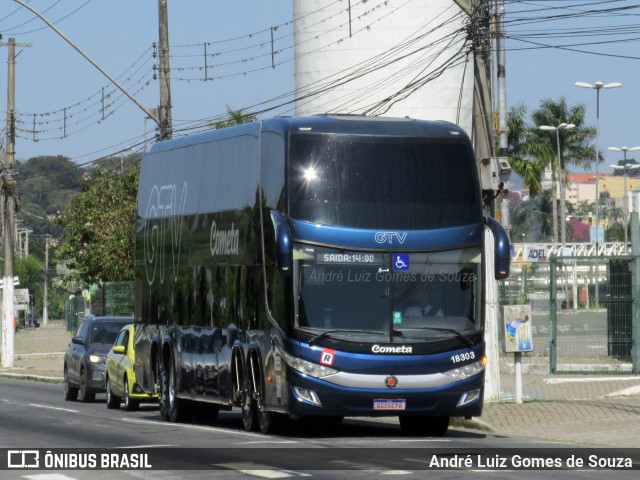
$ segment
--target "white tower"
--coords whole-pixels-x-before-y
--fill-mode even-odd
[[[436,0],[408,2],[404,0],[313,0],[294,0],[295,87],[297,92],[296,115],[327,113],[348,113],[391,116],[450,121],[459,125],[471,136],[472,130],[473,76],[473,60],[467,54],[465,22],[468,18],[452,0]]]

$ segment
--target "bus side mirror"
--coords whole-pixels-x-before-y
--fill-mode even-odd
[[[501,224],[492,217],[486,217],[485,222],[493,234],[494,238],[495,262],[495,280],[502,280],[509,277],[510,269],[510,244],[508,236]]]
[[[284,277],[291,275],[292,259],[292,242],[290,229],[288,224],[282,213],[276,210],[271,210],[270,214],[273,224],[275,233],[276,255],[276,264],[279,274]]]

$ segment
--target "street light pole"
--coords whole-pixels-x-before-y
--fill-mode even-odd
[[[596,148],[595,169],[596,173],[595,177],[596,197],[596,232],[595,239],[596,255],[598,255],[600,234],[599,209],[599,178],[598,167],[600,158],[599,145],[599,137],[600,133],[599,124],[600,103],[599,101],[601,89],[619,88],[623,84],[616,82],[605,84],[598,80],[595,84],[591,84],[584,82],[576,82],[575,85],[582,88],[596,89],[597,110],[596,108]],[[599,308],[599,279],[599,267],[596,265],[595,274],[595,300],[596,308]]]
[[[623,165],[609,165],[616,170],[623,169],[624,183],[624,200],[623,204],[624,210],[624,245],[625,253],[628,253],[628,219],[629,213],[627,193],[627,178],[629,170],[636,170],[640,168],[640,165],[634,164],[630,166],[627,161],[627,152],[640,150],[640,147],[633,147],[631,148],[625,146],[621,147],[609,147],[609,150],[616,151],[623,151]]]
[[[559,170],[560,203],[561,233],[561,242],[563,249],[563,254],[566,247],[566,225],[565,202],[564,175],[564,166],[562,160],[560,140],[560,131],[576,128],[574,124],[562,123],[556,127],[543,125],[539,127],[540,130],[547,131],[555,131],[557,140],[557,155]]]
[[[576,82],[575,85],[582,88],[596,89],[596,98],[597,102],[596,107],[596,150],[595,167],[596,207],[596,233],[595,237],[596,255],[598,254],[598,249],[600,233],[599,210],[599,158],[600,154],[599,149],[599,134],[600,100],[600,90],[603,89],[617,88],[622,86],[622,84],[617,82],[609,83],[605,84],[598,80],[595,84],[591,84],[584,82]],[[596,297],[598,296],[598,293],[596,289]],[[596,302],[598,301],[597,297]]]

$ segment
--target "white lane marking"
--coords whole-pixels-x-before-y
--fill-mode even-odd
[[[267,478],[284,478],[296,476],[307,477],[313,475],[305,473],[289,470],[275,470],[268,466],[250,463],[229,463],[225,464],[215,464],[216,466],[246,474]]]
[[[261,434],[213,427],[193,425],[177,423],[172,423],[161,421],[154,421],[133,419],[122,416],[121,420],[130,423],[151,424],[159,426],[174,427],[182,428],[186,429],[207,431],[233,434],[243,436],[247,436],[259,439],[260,442],[269,442],[269,440],[265,440],[265,436]],[[280,440],[275,440],[270,443],[284,443]],[[287,443],[300,443],[296,441],[283,441]]]
[[[45,405],[31,403],[27,405],[33,407],[38,408],[42,408],[52,410],[69,412],[70,413],[80,413],[80,411],[78,410],[64,408]]]
[[[451,442],[453,440],[449,439],[437,439],[433,438],[435,439],[392,439],[388,440],[389,442],[406,443],[416,442],[429,443]]]
[[[263,440],[251,441],[243,442],[243,444],[287,444],[298,443],[297,441],[289,440],[270,440],[266,439],[268,440]]]
[[[381,475],[410,475],[416,472],[411,471],[395,470],[394,470],[390,470],[388,471],[384,471],[379,474]]]
[[[21,477],[29,480],[77,480],[73,477],[70,477],[62,474],[56,473],[50,473],[46,474],[26,475]]]
[[[116,448],[125,449],[133,449],[154,448],[162,448],[177,447],[177,445],[169,444],[158,444],[154,445],[140,445],[124,446],[118,447]]]

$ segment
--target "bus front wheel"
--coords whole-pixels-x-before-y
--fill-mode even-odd
[[[261,433],[266,434],[274,433],[280,431],[286,422],[288,418],[288,416],[284,414],[275,412],[259,411],[258,416],[259,430],[260,428]]]

